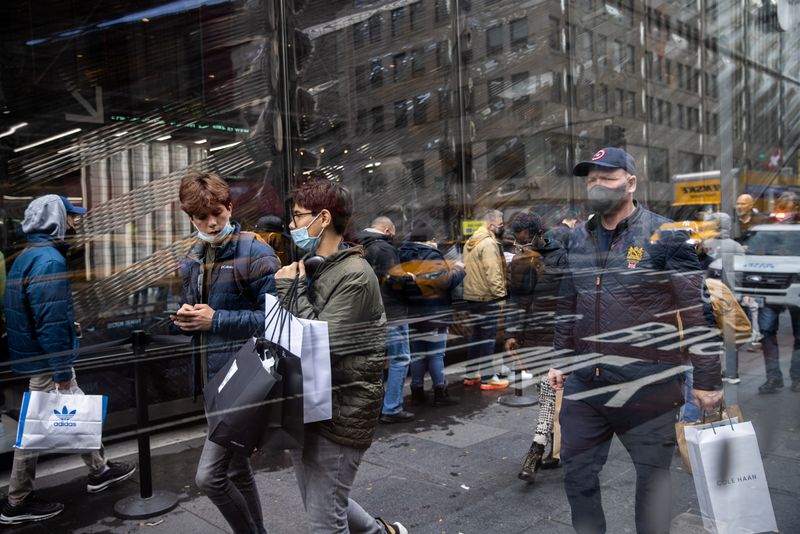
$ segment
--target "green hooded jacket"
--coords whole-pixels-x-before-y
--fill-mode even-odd
[[[331,441],[354,448],[366,448],[370,446],[380,412],[383,396],[382,376],[385,359],[386,319],[378,281],[368,262],[364,258],[361,246],[339,250],[326,258],[316,271],[310,287],[305,276],[299,280],[297,306],[291,310],[298,317],[328,322],[332,378],[332,419],[307,425],[306,430],[315,431]],[[276,279],[278,297],[285,298],[291,286],[292,279]]]

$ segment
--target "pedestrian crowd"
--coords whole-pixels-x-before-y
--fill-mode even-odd
[[[714,235],[696,242],[683,232],[662,231],[670,222],[633,199],[638,185],[636,162],[625,150],[608,146],[574,167],[574,175],[586,178],[586,210],[565,205],[556,218],[531,208],[508,215],[491,208],[479,213],[463,243],[442,245],[453,230],[421,217],[400,225],[384,213],[374,213],[369,226],[350,234],[354,200],[345,186],[315,175],[295,188],[287,226],[280,216],[264,215],[249,233],[235,221],[229,185],[215,173],[193,172],[181,180],[180,203],[195,229],[193,246],[180,264],[181,306],[169,315],[175,329],[191,336],[194,355],[191,382],[197,393],[264,324],[266,295],[297,298],[296,316],[328,323],[332,384],[332,419],[305,425],[304,447],[289,452],[312,532],[407,533],[402,523],[372,516],[349,496],[361,462],[379,424],[402,424],[414,420],[416,411],[459,404],[451,392],[448,369],[462,369],[461,385],[487,391],[507,389],[513,383],[538,386],[539,411],[531,410],[532,445],[521,454],[520,479],[532,484],[538,470],[563,467],[564,485],[577,533],[606,531],[599,479],[614,435],[623,443],[636,469],[635,525],[638,532],[668,532],[671,518],[669,471],[674,452],[676,419],[695,420],[722,407],[724,399],[720,351],[692,351],[684,343],[691,332],[717,327],[704,280],[713,261],[745,250],[730,234],[735,224],[741,236],[756,224],[797,222],[797,198],[785,197],[779,221],[756,212],[749,194],[738,198],[735,217],[716,212],[705,214]],[[14,373],[29,376],[29,390],[81,394],[73,367],[79,342],[65,257],[69,229],[86,210],[55,194],[33,199],[22,223],[29,243],[10,269],[3,304]],[[206,439],[194,479],[236,533],[266,533],[262,504],[249,458]],[[36,454],[17,449],[0,523],[14,524],[51,518],[63,510],[63,504],[39,500],[34,493]],[[781,308],[742,302],[763,347],[768,380],[759,391],[772,394],[783,388],[776,335]],[[102,450],[82,456],[89,469],[87,492],[98,492],[131,476],[136,465],[106,461]],[[800,392],[800,311],[789,307],[795,341],[791,368],[792,392]],[[448,364],[448,344],[458,337],[466,359]],[[410,406],[404,400],[409,376]],[[722,342],[716,329],[710,339]]]

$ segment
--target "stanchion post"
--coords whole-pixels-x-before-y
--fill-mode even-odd
[[[521,407],[526,407],[535,405],[538,403],[538,399],[523,395],[522,380],[522,375],[521,370],[517,369],[516,361],[514,364],[514,395],[505,395],[498,397],[498,402],[506,406]]]
[[[166,513],[177,506],[177,495],[171,492],[163,491],[153,491],[150,446],[149,415],[147,392],[146,354],[147,334],[142,330],[137,330],[132,333],[132,347],[134,355],[134,370],[137,436],[140,488],[140,494],[127,497],[117,502],[114,507],[115,515],[123,519],[145,519]]]

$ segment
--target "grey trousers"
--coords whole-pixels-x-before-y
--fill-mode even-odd
[[[385,531],[382,525],[349,496],[360,462],[365,450],[352,448],[335,443],[314,432],[306,432],[304,449],[290,451],[302,499],[309,519],[310,529],[314,534],[327,533],[383,534]]]
[[[249,458],[239,454],[206,439],[199,462],[195,479],[198,488],[205,492],[214,505],[216,505],[235,534],[252,534],[266,532],[263,523],[263,514],[258,490]]]
[[[14,453],[13,462],[9,481],[8,500],[10,504],[15,505],[21,504],[33,490],[39,452],[33,451],[28,451],[16,449]],[[31,376],[29,383],[29,391],[52,392],[56,390],[56,386],[52,379],[52,373]],[[82,459],[92,473],[97,473],[105,469],[106,461],[102,447],[99,451],[94,451],[80,455]],[[73,375],[69,392],[73,394],[84,394],[77,384],[73,370]]]

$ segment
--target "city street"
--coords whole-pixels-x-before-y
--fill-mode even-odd
[[[540,472],[536,484],[524,483],[515,478],[531,439],[537,408],[510,408],[497,403],[497,397],[511,390],[485,392],[456,384],[462,365],[448,367],[454,396],[461,398],[461,405],[451,408],[409,408],[418,413],[417,421],[408,424],[380,425],[376,440],[364,458],[352,495],[371,514],[406,524],[410,532],[429,533],[572,533],[560,470]],[[90,496],[85,493],[85,472],[78,457],[65,457],[41,461],[37,483],[43,497],[65,502],[66,511],[50,521],[7,530],[20,533],[113,532],[191,533],[226,532],[225,523],[216,508],[194,486],[194,474],[202,443],[203,426],[176,429],[153,438],[154,489],[176,491],[181,502],[173,512],[149,520],[125,521],[113,517],[114,502],[139,490],[137,477],[99,495]],[[763,381],[762,353],[740,350],[740,385],[726,385],[727,402],[741,404],[745,417],[753,422],[757,433],[780,532],[797,532],[800,527],[800,486],[796,483],[800,472],[800,393],[792,393],[788,387],[776,395],[758,395],[755,390]],[[306,531],[306,523],[288,454],[276,452],[254,455],[267,529],[272,533],[286,534]],[[610,533],[633,532],[634,471],[625,451],[616,439],[608,462],[602,474],[604,504]],[[703,533],[693,481],[676,452],[673,462],[673,533]],[[107,453],[113,458],[135,459],[135,441],[112,444]],[[791,339],[789,330],[782,327],[780,339],[786,373]],[[4,487],[9,474],[1,473]]]

